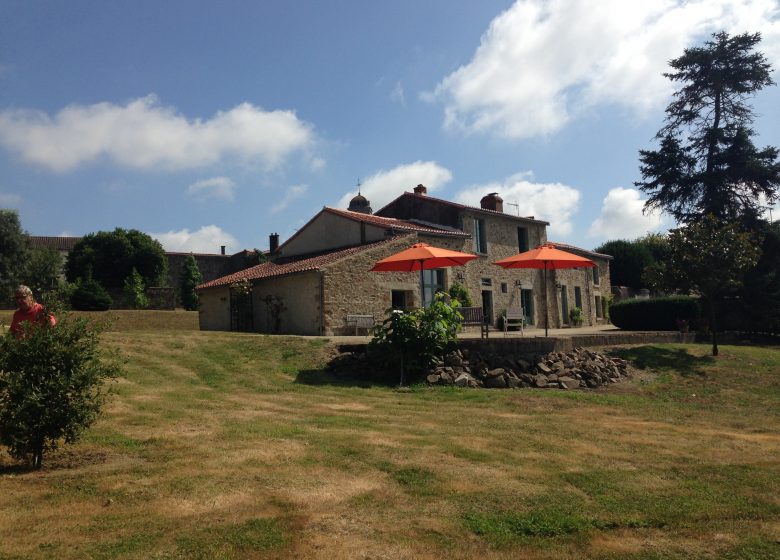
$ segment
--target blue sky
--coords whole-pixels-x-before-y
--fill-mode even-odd
[[[18,208],[24,229],[35,235],[78,235],[119,227],[140,229],[160,239],[168,250],[210,252],[268,247],[268,233],[278,232],[283,241],[325,205],[345,208],[358,180],[375,210],[420,182],[428,186],[430,195],[474,205],[488,192],[500,192],[508,211],[549,220],[549,238],[588,248],[613,238],[630,238],[673,226],[667,217],[642,215],[643,195],[632,187],[639,178],[637,150],[651,147],[673,87],[662,75],[668,61],[717,30],[763,32],[762,52],[780,69],[780,3],[776,0],[657,0],[644,2],[560,0],[459,0],[198,2],[158,1],[111,2],[4,0],[0,5],[0,207]],[[774,86],[756,96],[758,145],[780,145],[780,88]]]

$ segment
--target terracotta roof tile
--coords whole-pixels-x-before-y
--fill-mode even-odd
[[[33,248],[44,248],[62,251],[68,251],[72,250],[76,243],[82,239],[81,237],[49,236],[29,236],[30,243]]]
[[[309,271],[318,270],[322,267],[336,262],[339,260],[379,246],[398,238],[396,237],[364,245],[334,251],[308,258],[304,258],[283,264],[265,263],[201,284],[195,288],[199,290],[229,285],[246,280],[250,281]]]
[[[418,198],[431,201],[456,208],[480,212],[523,221],[536,223],[545,225],[549,225],[548,221],[538,219],[530,217],[517,216],[503,212],[472,206],[462,204],[430,196],[426,194],[419,194],[411,192],[404,192],[404,193],[377,211],[374,215],[379,214],[401,197],[406,196]]]
[[[593,256],[610,260],[614,259],[614,257],[610,255],[598,253],[597,252],[585,249],[575,246],[569,244],[552,241],[547,241],[550,243],[563,250],[576,251],[585,254]]]
[[[425,233],[458,237],[469,237],[471,235],[459,230],[453,230],[452,228],[438,227],[434,224],[424,225],[410,221],[375,215],[377,214],[366,214],[345,210],[326,207],[326,211],[358,221],[383,227],[390,227],[396,230]]]

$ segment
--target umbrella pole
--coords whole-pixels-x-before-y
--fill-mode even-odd
[[[421,258],[419,261],[420,265],[420,296],[421,298],[420,303],[420,307],[424,309],[424,283],[423,266],[424,262]]]
[[[549,311],[547,289],[547,261],[544,261],[544,294],[545,316],[545,337],[549,336],[548,335],[548,331]]]

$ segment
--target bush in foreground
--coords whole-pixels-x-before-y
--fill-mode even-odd
[[[26,324],[23,336],[17,338],[9,333],[0,338],[0,443],[8,448],[10,455],[19,460],[28,460],[32,467],[40,469],[44,453],[57,449],[60,444],[75,442],[83,431],[95,421],[106,398],[104,381],[119,374],[118,364],[103,357],[99,349],[98,330],[85,319],[75,319],[65,316],[53,327]]]
[[[699,305],[697,299],[689,296],[674,296],[661,298],[624,300],[611,304],[609,308],[609,313],[612,323],[619,328],[627,330],[658,330],[663,331],[678,330],[680,322],[684,321],[689,325],[694,325],[698,322],[699,314]]]

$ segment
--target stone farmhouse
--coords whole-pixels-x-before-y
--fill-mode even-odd
[[[389,308],[414,308],[430,302],[435,292],[459,283],[468,290],[474,305],[481,306],[486,320],[494,324],[506,308],[523,306],[527,325],[544,325],[543,272],[529,269],[504,270],[492,263],[547,242],[546,221],[504,213],[502,199],[494,192],[483,197],[479,208],[460,204],[428,196],[425,186],[419,184],[411,193],[407,191],[374,214],[367,199],[358,193],[347,210],[325,207],[280,246],[277,234],[270,235],[269,261],[201,284],[198,288],[200,299],[200,325],[203,330],[236,330],[311,335],[354,334],[354,328],[347,323],[347,314],[373,315],[379,322]],[[610,293],[609,261],[612,257],[559,243],[559,248],[588,257],[599,265],[595,268],[547,272],[547,307],[550,327],[560,327],[569,323],[569,309],[576,306],[583,310],[584,324],[591,325],[603,321],[604,296]],[[375,262],[417,242],[480,255],[465,266],[423,271],[424,302],[420,301],[420,272],[368,272]]]

